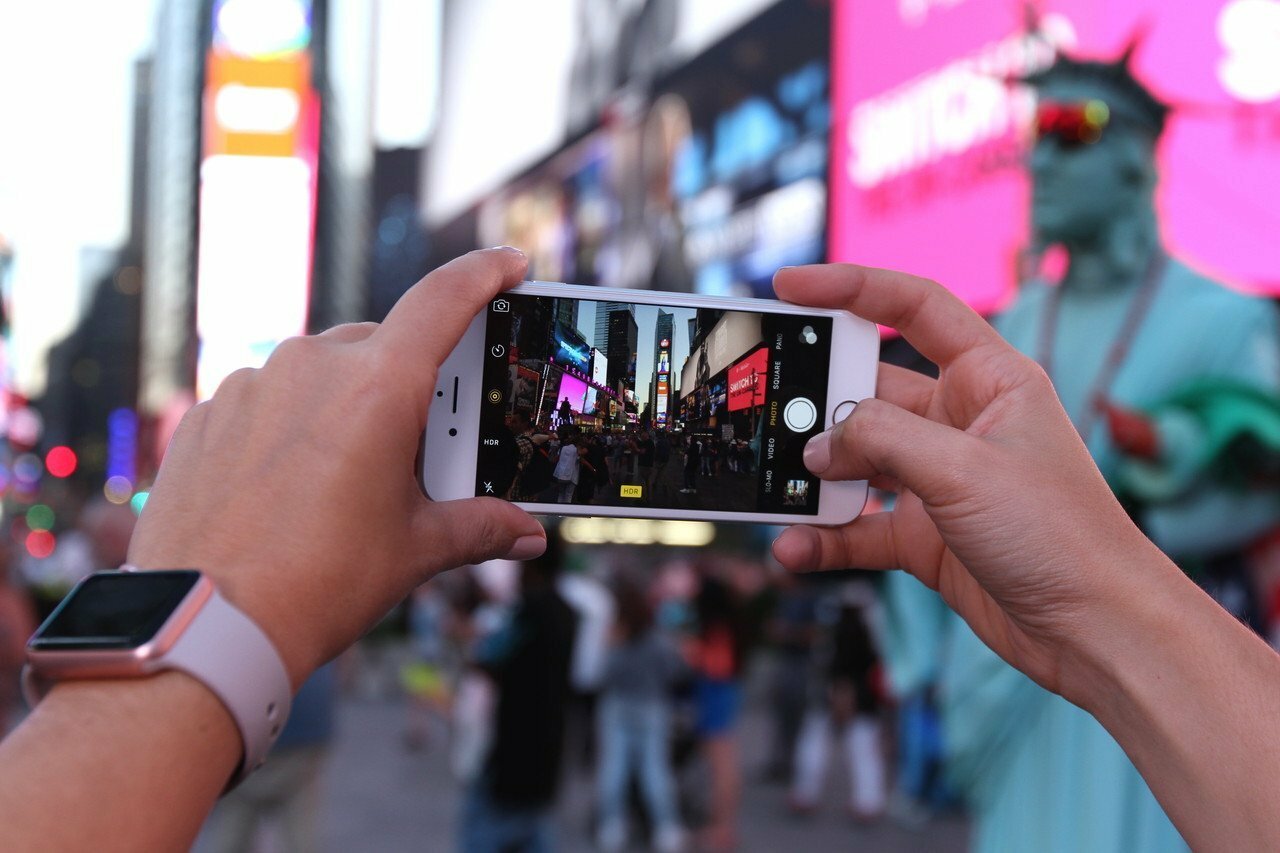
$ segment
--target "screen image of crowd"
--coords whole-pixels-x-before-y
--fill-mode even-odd
[[[506,484],[506,497],[524,502],[742,511],[759,511],[760,465],[768,352],[759,313],[533,297],[512,297],[509,312],[491,312],[487,347],[492,355],[499,346],[507,351],[506,393],[501,398],[503,431],[494,412],[483,413],[481,464],[485,481]],[[804,507],[811,490],[808,480],[788,480],[782,499],[785,506]],[[486,457],[497,461],[495,466],[485,466]]]

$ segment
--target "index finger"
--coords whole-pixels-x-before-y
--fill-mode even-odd
[[[528,262],[522,252],[512,246],[474,251],[451,261],[428,274],[401,297],[371,339],[377,346],[387,348],[394,360],[403,357],[405,364],[427,363],[434,369],[442,363],[460,340],[473,320],[497,294],[518,284],[524,277]]]
[[[779,297],[787,301],[810,306],[844,308],[861,317],[897,329],[923,356],[943,368],[967,352],[990,343],[1002,343],[1002,339],[985,320],[938,283],[903,273],[849,264],[826,264],[783,268],[774,276],[774,287]]]

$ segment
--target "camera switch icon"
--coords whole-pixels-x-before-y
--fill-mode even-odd
[[[492,308],[495,313],[510,313],[510,304],[508,300],[499,298],[492,303]]]

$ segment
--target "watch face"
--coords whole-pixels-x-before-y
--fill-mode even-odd
[[[193,569],[134,572],[100,572],[86,578],[64,599],[32,638],[30,647],[37,650],[114,649],[137,648],[152,639],[199,580],[201,574]]]

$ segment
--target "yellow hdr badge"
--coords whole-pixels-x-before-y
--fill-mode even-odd
[[[620,496],[623,498],[642,498],[642,486],[638,485],[622,485],[620,488]]]

